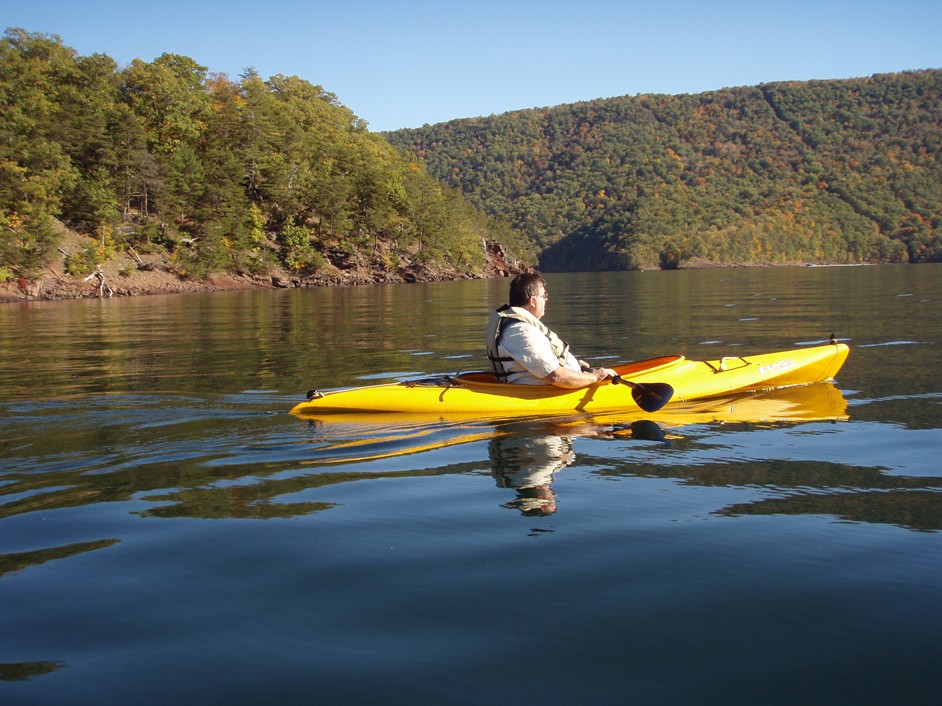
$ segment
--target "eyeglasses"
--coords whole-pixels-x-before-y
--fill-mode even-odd
[[[544,293],[532,295],[535,297],[539,297],[544,299],[544,301],[548,300],[549,297],[547,292],[544,292]]]

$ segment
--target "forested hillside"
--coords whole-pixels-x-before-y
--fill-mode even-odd
[[[134,267],[160,268],[190,279],[224,271],[264,275],[275,271],[299,280],[357,267],[376,279],[421,276],[423,268],[456,276],[487,272],[488,253],[512,251],[511,232],[491,222],[459,193],[430,177],[419,161],[396,151],[324,89],[295,77],[278,75],[264,80],[249,69],[237,80],[211,73],[185,56],[165,54],[150,63],[138,60],[121,69],[106,55],[79,56],[56,37],[9,29],[0,42],[0,281],[18,280],[22,284],[45,273],[56,258],[70,276],[82,277],[120,256]]]
[[[99,269],[158,270],[192,281],[220,271],[296,284],[488,275],[537,260],[546,271],[791,263],[925,262],[942,261],[942,70],[928,70],[860,79],[767,84],[692,95],[639,95],[463,120],[382,135],[373,133],[336,96],[299,78],[277,75],[264,80],[250,69],[235,80],[173,53],[121,67],[105,55],[80,56],[54,36],[8,30],[0,42],[0,284],[13,281],[26,291],[31,280],[44,276],[83,278]]]
[[[768,84],[692,95],[637,95],[451,122],[386,134],[392,144],[419,157],[441,182],[456,188],[492,216],[503,218],[540,252],[540,266],[547,271],[619,269],[734,264],[942,261],[942,70],[929,70],[859,79]]]

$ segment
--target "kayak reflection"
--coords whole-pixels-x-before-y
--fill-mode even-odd
[[[646,413],[632,407],[604,412],[526,415],[525,419],[561,422],[572,419],[576,425],[585,425],[588,420],[599,426],[614,423],[623,425],[638,418],[649,419],[662,426],[675,427],[705,423],[766,422],[792,422],[846,419],[847,404],[841,391],[831,382],[733,394],[671,404],[654,412]],[[503,412],[467,412],[450,414],[403,412],[352,412],[331,414],[297,413],[298,417],[313,422],[325,429],[367,429],[372,428],[405,430],[439,423],[458,428],[490,422],[497,425],[521,419],[520,415]]]
[[[557,473],[575,461],[573,436],[547,432],[547,423],[503,424],[500,429],[501,434],[489,440],[488,449],[494,479],[498,487],[516,491],[516,497],[501,506],[510,509],[516,509],[526,516],[543,516],[555,513],[557,509],[556,495],[551,485]],[[587,425],[577,428],[572,425],[558,425],[558,428],[582,437],[593,436],[604,438],[618,437],[663,442],[666,446],[670,443],[659,425],[649,420],[638,420],[623,428],[608,429],[594,425]]]
[[[530,516],[549,515],[557,511],[556,496],[552,488],[556,474],[574,462],[573,440],[579,438],[644,440],[671,446],[671,439],[681,439],[685,427],[716,424],[787,425],[821,420],[836,421],[847,419],[847,403],[839,389],[829,383],[713,398],[673,405],[638,418],[633,411],[508,419],[477,414],[447,416],[391,413],[358,413],[329,415],[309,420],[312,446],[301,463],[307,466],[374,464],[359,473],[387,474],[400,472],[406,475],[470,471],[466,463],[445,464],[430,471],[424,464],[421,471],[407,470],[408,464],[392,463],[392,459],[428,453],[465,444],[486,442],[491,474],[500,488],[516,491],[516,496],[502,505]]]

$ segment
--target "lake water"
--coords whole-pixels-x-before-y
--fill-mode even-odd
[[[676,352],[698,359],[772,351],[824,342],[832,332],[852,349],[834,388],[796,418],[644,418],[631,411],[601,419],[429,422],[306,420],[287,413],[309,388],[325,389],[483,367],[483,329],[487,314],[506,298],[507,280],[0,305],[0,704],[170,703],[727,704],[935,704],[942,682],[942,314],[942,265],[920,266],[717,270],[549,276],[547,323],[570,341],[579,356],[603,365]]]

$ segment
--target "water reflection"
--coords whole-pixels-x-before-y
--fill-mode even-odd
[[[942,493],[937,489],[916,489],[894,488],[888,491],[867,491],[843,490],[826,494],[799,493],[785,498],[771,498],[756,502],[731,505],[719,510],[716,514],[730,516],[755,515],[826,515],[836,517],[846,521],[873,524],[890,524],[916,531],[942,531]]]
[[[397,415],[344,416],[299,422],[295,417],[255,413],[255,395],[241,401],[226,396],[210,407],[194,399],[153,395],[146,398],[108,397],[93,405],[87,397],[35,406],[7,406],[8,461],[0,477],[0,519],[105,503],[128,503],[128,512],[143,518],[283,519],[321,513],[337,506],[320,492],[330,486],[368,480],[488,473],[505,493],[501,505],[527,515],[550,515],[558,510],[554,480],[577,460],[578,439],[654,442],[643,446],[593,445],[598,457],[582,453],[579,465],[600,467],[593,474],[660,477],[692,485],[765,488],[775,495],[717,509],[718,514],[830,514],[851,519],[892,522],[915,529],[940,529],[940,479],[889,474],[875,464],[823,458],[813,443],[828,429],[804,423],[847,420],[845,399],[832,384],[681,405],[671,405],[648,418],[631,418],[631,412],[521,420],[401,418]],[[0,573],[107,547],[117,538],[0,556]],[[775,457],[781,449],[792,447],[816,461]],[[30,421],[33,435],[15,432]],[[871,438],[875,432],[856,432]]]
[[[488,448],[492,471],[498,487],[513,489],[517,497],[503,506],[508,508],[515,509],[528,516],[550,515],[557,511],[556,496],[552,488],[553,478],[558,471],[575,461],[572,438],[554,435],[538,436],[509,435],[495,438],[490,441]]]
[[[71,557],[82,553],[112,546],[120,541],[116,538],[96,541],[77,543],[59,547],[54,547],[26,552],[6,554],[0,554],[0,576],[17,572],[29,567],[43,564],[50,561]]]
[[[17,663],[0,663],[0,681],[12,682],[19,681],[26,681],[36,677],[48,674],[66,666],[66,662],[61,660],[47,660],[45,661],[19,662]]]
[[[750,488],[762,491],[762,496],[747,502],[736,503],[717,508],[712,514],[729,517],[786,515],[799,516],[828,516],[851,522],[892,525],[916,531],[942,531],[942,476],[900,476],[887,473],[886,469],[819,460],[767,459],[704,461],[703,450],[717,447],[718,439],[708,429],[687,432],[674,444],[676,452],[663,463],[652,463],[641,460],[612,464],[609,457],[584,457],[581,462],[600,467],[593,473],[606,477],[633,477],[660,478],[688,486],[716,488]],[[734,434],[748,434],[757,431],[756,425],[739,424],[723,430],[720,440]],[[775,428],[767,427],[759,431],[774,433]],[[788,432],[790,426],[777,428]],[[774,446],[775,440],[771,439],[767,443]]]
[[[639,440],[662,442],[664,446],[670,446],[671,443],[663,429],[656,423],[650,420],[639,420],[630,424],[628,428],[631,438]]]
[[[518,510],[524,516],[545,516],[557,512],[556,494],[552,486],[556,473],[575,462],[574,436],[608,439],[621,438],[660,442],[666,446],[670,445],[664,430],[655,422],[648,420],[638,420],[625,425],[602,425],[589,420],[575,421],[511,423],[498,426],[499,432],[487,445],[492,474],[499,488],[513,489],[517,496],[502,507]]]
[[[879,696],[932,694],[942,523],[939,344],[940,266],[556,275],[552,327],[570,332],[572,345],[606,366],[630,358],[777,350],[837,332],[857,348],[839,378],[850,402],[828,387],[669,408],[642,420],[635,409],[594,419],[572,418],[527,428],[520,420],[300,420],[286,412],[307,389],[355,385],[408,371],[430,375],[481,366],[483,321],[505,295],[506,281],[490,282],[0,306],[0,621],[4,626],[0,702],[55,703],[66,692],[91,701],[131,702],[186,693],[195,699],[300,701],[313,690],[334,703],[371,701],[391,693],[416,703],[477,688],[467,700],[493,701],[512,687],[554,700],[553,685],[591,673],[603,701],[630,684],[644,684],[639,700],[683,702],[722,667],[725,680],[714,699],[798,701],[822,690],[865,702],[883,673],[896,675]],[[522,588],[526,605],[495,611],[493,597],[509,586]],[[556,514],[529,518],[523,505],[534,502]],[[536,548],[521,532],[548,532]],[[656,426],[666,438],[641,441]],[[587,576],[597,600],[584,601]]]

